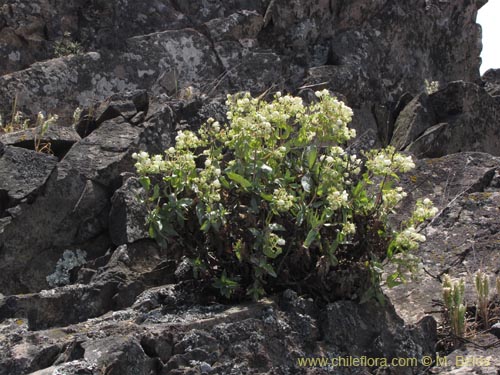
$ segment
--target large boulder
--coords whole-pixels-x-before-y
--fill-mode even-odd
[[[57,262],[66,249],[81,248],[92,258],[102,255],[111,243],[108,230],[109,226],[112,194],[122,185],[122,172],[134,172],[134,161],[130,155],[140,149],[155,152],[165,149],[172,142],[173,112],[166,102],[152,106],[153,110],[149,111],[149,104],[140,91],[135,94],[124,93],[121,100],[117,97],[99,109],[101,123],[86,137],[74,144],[58,164],[56,158],[25,149],[7,146],[0,160],[5,176],[0,187],[2,210],[8,213],[1,219],[0,244],[1,272],[0,281],[0,291],[5,294],[24,292],[35,292],[48,287],[46,277],[54,271]],[[128,238],[128,228],[125,224],[118,233],[115,225],[112,230],[113,238]],[[132,102],[135,97],[136,103],[125,118],[123,108],[116,104]],[[133,123],[134,114],[142,113],[142,122]],[[43,221],[43,227],[37,224]]]
[[[411,152],[418,157],[438,157],[464,151],[486,152],[495,155],[500,155],[500,103],[483,88],[475,84],[461,81],[448,83],[443,89],[429,95],[425,93],[418,96],[409,103],[400,114],[396,122],[394,134],[391,142],[397,149]]]
[[[214,80],[221,74],[221,68],[210,42],[203,34],[191,29],[172,30],[134,37],[127,40],[123,51],[112,51],[90,52],[82,55],[59,58],[34,64],[28,69],[5,75],[0,78],[0,92],[1,104],[0,111],[7,119],[15,100],[18,109],[30,115],[43,111],[61,116],[65,119],[70,119],[76,107],[88,106],[123,91],[150,88],[163,73],[172,71],[173,79],[172,86],[178,90],[189,85],[200,86],[204,82]]]

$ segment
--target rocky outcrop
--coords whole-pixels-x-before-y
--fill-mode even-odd
[[[298,358],[352,356],[420,358],[435,354],[436,323],[424,313],[435,310],[432,299],[440,299],[440,275],[446,272],[458,277],[481,268],[498,274],[498,213],[500,184],[498,70],[491,70],[479,78],[480,30],[474,19],[484,0],[433,1],[361,0],[292,0],[99,1],[0,0],[0,52],[7,57],[0,62],[0,113],[3,119],[11,118],[12,105],[33,118],[39,111],[59,115],[59,121],[40,136],[40,128],[0,134],[0,374],[228,374],[259,373],[420,374],[423,366],[379,368],[300,367]],[[333,301],[324,307],[288,289],[258,303],[224,305],[214,299],[211,288],[192,279],[191,264],[177,247],[161,248],[148,238],[144,207],[136,200],[143,190],[134,175],[132,153],[142,150],[159,154],[172,144],[177,129],[197,129],[209,116],[225,122],[225,94],[243,90],[265,97],[281,89],[312,101],[316,89],[328,88],[354,108],[358,141],[349,147],[355,152],[390,143],[421,158],[415,170],[400,180],[410,194],[402,204],[404,214],[391,218],[396,224],[406,219],[416,198],[430,197],[441,210],[424,230],[428,240],[419,253],[428,272],[419,282],[386,291],[386,305],[360,305],[353,301]],[[55,58],[54,49],[63,42],[77,42],[82,53]],[[35,152],[37,140],[50,145],[53,155]],[[424,93],[426,80],[440,82],[440,91]],[[453,373],[453,367],[434,368],[437,373]],[[81,117],[72,119],[76,107],[81,107]],[[493,347],[485,355],[499,356]],[[465,346],[466,353],[481,353]],[[482,339],[493,340],[489,332]]]
[[[1,112],[7,113],[16,95],[20,109],[32,114],[42,110],[68,116],[77,108],[127,89],[147,88],[172,95],[178,94],[182,88],[192,86],[207,94],[229,90],[250,90],[258,94],[270,88],[295,90],[299,87],[326,86],[345,97],[356,110],[369,107],[371,121],[376,121],[380,129],[393,127],[394,112],[400,97],[408,92],[415,96],[423,89],[425,79],[445,82],[461,79],[474,82],[479,80],[480,28],[475,23],[476,13],[485,1],[436,2],[431,0],[405,4],[394,0],[372,1],[257,1],[195,1],[186,6],[171,0],[162,0],[146,5],[139,1],[127,1],[117,8],[94,1],[89,4],[77,0],[63,4],[54,4],[50,7],[38,2],[26,5],[13,1],[2,8],[5,19],[2,33],[6,39],[0,46],[10,58],[3,72],[13,71],[0,79]],[[92,53],[49,60],[54,43],[65,32],[71,32]],[[132,21],[127,9],[137,16]],[[29,40],[26,45],[13,40]],[[37,43],[39,53],[32,54]]]
[[[492,96],[496,96],[498,101],[498,96],[500,96],[500,69],[489,69],[491,70],[486,71],[484,75],[483,74],[482,79],[484,82],[486,91]]]
[[[167,286],[139,295],[135,305],[128,309],[111,312],[95,319],[65,327],[37,330],[26,337],[29,319],[6,320],[0,327],[2,338],[0,360],[0,370],[11,375],[31,373],[41,375],[61,372],[71,374],[129,374],[246,373],[249,368],[259,373],[286,372],[312,374],[328,374],[328,366],[316,368],[301,366],[299,360],[320,352],[338,356],[345,356],[376,352],[384,349],[383,345],[392,346],[395,351],[384,355],[397,356],[413,356],[432,355],[434,323],[424,321],[407,331],[391,306],[376,308],[378,319],[374,320],[369,312],[351,302],[338,302],[327,308],[328,315],[322,319],[313,302],[299,297],[293,291],[287,291],[277,300],[263,300],[256,304],[233,306],[218,305],[182,307],[194,302],[182,289]],[[363,336],[364,343],[359,343],[355,350],[340,341],[336,326],[350,327],[350,323],[367,328],[371,336]],[[397,374],[413,374],[422,369],[398,369]],[[374,351],[370,348],[372,339],[379,341],[382,345]],[[369,373],[369,367],[361,366],[358,373]],[[348,374],[352,371],[339,367],[338,374]],[[352,312],[356,316],[349,316],[344,312]],[[330,327],[323,331],[322,326]]]
[[[449,83],[442,89],[429,95],[422,93],[410,102],[399,115],[396,121],[394,134],[391,142],[397,149],[411,152],[418,157],[438,157],[449,154],[465,151],[487,152],[493,155],[500,155],[500,103],[485,89],[472,83],[458,81]]]

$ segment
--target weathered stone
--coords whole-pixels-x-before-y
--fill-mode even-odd
[[[397,314],[392,305],[388,303],[382,308],[375,303],[366,303],[362,305],[351,301],[340,301],[328,305],[326,309],[326,318],[324,322],[324,338],[326,342],[333,344],[343,352],[356,357],[365,356],[369,358],[417,358],[420,365],[399,368],[394,370],[394,374],[414,374],[426,368],[420,364],[422,356],[434,356],[437,339],[437,328],[435,320],[429,316],[416,326],[408,329],[401,318]]]
[[[488,93],[492,96],[500,96],[500,69],[490,69],[484,73],[482,77],[482,79],[485,83],[485,88]]]
[[[77,132],[71,127],[65,127],[56,125],[48,128],[42,135],[40,126],[33,128],[7,133],[0,135],[0,141],[5,144],[37,151],[43,150],[44,153],[51,153],[60,159],[68,152],[72,145],[81,140],[81,138]]]
[[[135,37],[128,40],[126,52],[120,53],[107,51],[93,52],[78,56],[70,56],[37,63],[28,69],[0,77],[0,97],[2,101],[0,112],[7,116],[16,97],[18,108],[29,115],[43,111],[58,115],[67,120],[71,119],[75,108],[87,106],[119,92],[150,87],[161,73],[167,70],[176,70],[176,85],[179,89],[190,85],[199,86],[205,81],[214,79],[220,75],[221,68],[207,38],[194,30],[187,29],[176,31],[168,31]],[[135,54],[127,51],[148,51],[143,54]]]
[[[411,152],[418,157],[437,157],[458,152],[469,151],[487,152],[493,155],[500,155],[500,131],[498,125],[500,121],[500,103],[496,100],[483,89],[475,84],[459,81],[450,83],[440,90],[428,96],[423,94],[413,100],[400,114],[397,120],[392,144],[399,149]]]
[[[444,273],[448,273],[454,277],[470,275],[479,268],[491,274],[498,272],[499,257],[494,250],[499,238],[500,229],[497,218],[499,194],[499,189],[493,180],[500,170],[500,159],[484,153],[460,153],[436,159],[425,159],[417,163],[417,168],[402,179],[403,187],[411,193],[403,203],[401,211],[409,214],[416,199],[429,197],[440,210],[436,217],[426,226],[423,232],[427,238],[415,255],[420,256],[428,273],[420,275],[418,280],[386,291],[398,312],[408,322],[416,322],[424,316],[426,311],[434,311],[433,300],[440,300],[442,287],[439,278]],[[471,290],[468,290],[468,301],[476,300]],[[401,222],[406,217],[399,217],[396,221]]]
[[[56,166],[57,160],[55,157],[40,153],[15,147],[3,146],[5,147],[0,157],[0,215],[3,216],[6,209],[14,206],[24,200],[32,201],[36,199],[37,192],[42,189],[45,183]]]
[[[148,229],[145,222],[147,211],[145,207],[140,201],[141,194],[145,194],[137,178],[128,178],[125,182],[122,187],[115,192],[111,200],[110,222],[109,227],[111,239],[116,246],[134,242],[140,239],[149,238]]]
[[[430,128],[429,124],[436,124],[435,112],[429,107],[429,98],[427,94],[423,93],[415,98],[405,106],[396,120],[394,133],[390,143],[399,150],[403,150],[416,139],[421,136],[424,132]]]

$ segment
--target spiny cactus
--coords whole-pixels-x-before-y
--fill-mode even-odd
[[[488,329],[489,327],[489,278],[485,273],[480,270],[475,273],[474,281],[476,292],[478,296],[478,300],[477,304],[479,309],[479,313],[484,323],[485,328]],[[498,279],[497,281],[497,288],[498,286]]]
[[[444,275],[442,286],[443,288],[443,299],[448,312],[451,329],[453,334],[458,337],[463,337],[465,332],[465,317],[466,307],[464,303],[465,283],[463,279],[453,282],[448,274]]]

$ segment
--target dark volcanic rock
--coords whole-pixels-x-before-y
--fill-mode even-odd
[[[48,145],[47,151],[53,154],[60,159],[68,152],[72,145],[81,140],[81,138],[77,132],[71,127],[65,127],[56,125],[48,128],[43,135],[40,135],[41,129],[39,127],[7,133],[0,135],[0,141],[5,144],[28,149],[35,150],[38,142],[39,149]]]
[[[140,239],[149,238],[148,230],[145,221],[147,213],[146,207],[140,201],[141,196],[144,192],[137,178],[128,178],[125,182],[114,194],[111,200],[110,222],[109,227],[111,239],[115,245],[119,245],[134,242]]]
[[[10,118],[13,104],[31,118],[41,111],[62,116],[60,122],[69,126],[75,107],[82,107],[81,118],[71,127],[52,127],[42,140],[50,143],[57,158],[35,153],[32,130],[0,136],[0,375],[35,374],[149,375],[170,374],[327,374],[416,374],[425,370],[421,367],[389,368],[300,367],[298,358],[352,356],[420,359],[424,355],[434,355],[436,338],[435,320],[423,316],[441,292],[438,277],[445,271],[457,277],[480,267],[498,274],[498,216],[500,180],[499,161],[499,128],[498,71],[492,70],[479,78],[480,30],[474,19],[485,1],[311,0],[150,0],[91,1],[3,0],[0,9],[0,107],[2,118]],[[349,301],[333,301],[325,308],[290,290],[275,298],[231,306],[215,303],[212,287],[193,279],[191,264],[177,244],[163,249],[147,238],[143,209],[135,198],[142,191],[134,173],[133,151],[160,153],[172,145],[176,130],[198,128],[209,116],[225,122],[225,94],[248,90],[266,100],[276,91],[299,93],[306,101],[315,100],[314,90],[326,88],[353,107],[358,138],[349,148],[351,153],[391,143],[418,156],[447,156],[419,161],[416,169],[400,179],[410,194],[402,204],[403,213],[392,218],[396,225],[407,217],[415,200],[428,195],[441,210],[424,230],[428,240],[419,251],[429,272],[420,282],[386,292],[396,303],[359,305]],[[86,259],[62,268],[66,285],[48,290],[47,279],[66,250],[84,250]],[[81,43],[82,54],[54,58],[54,51],[61,41]],[[357,285],[349,270],[338,276],[339,287]],[[429,95],[423,93],[426,81],[438,81],[442,89]],[[414,325],[405,325],[394,310]],[[464,150],[490,153],[457,153]]]
[[[34,200],[37,191],[42,188],[56,166],[57,160],[55,157],[16,147],[3,146],[3,151],[0,155],[0,216],[4,216],[6,209],[14,206],[24,200]]]
[[[500,96],[500,69],[488,69],[490,70],[486,71],[482,77],[482,79],[485,83],[485,88],[488,93],[492,96]]]
[[[133,125],[120,115],[102,122],[96,130],[74,145],[57,166],[55,158],[23,149],[6,147],[6,151],[0,162],[5,164],[5,173],[9,174],[12,167],[19,175],[30,179],[25,184],[7,177],[2,183],[6,184],[2,198],[2,210],[12,207],[18,200],[20,204],[11,220],[2,224],[3,229],[0,235],[0,256],[2,260],[1,268],[6,270],[0,277],[2,293],[29,292],[38,291],[47,286],[45,277],[53,272],[56,263],[65,249],[76,247],[86,251],[90,257],[102,255],[109,245],[108,229],[111,204],[110,199],[114,192],[121,184],[121,173],[134,171],[132,154],[140,148],[157,152],[170,145],[173,113],[165,102],[162,107],[150,114],[144,123]],[[122,101],[134,103],[135,111],[147,112],[149,104],[144,92],[124,93]],[[21,155],[32,155],[35,160],[33,165],[17,166],[12,164],[10,148]],[[28,202],[21,201],[21,195],[25,196],[37,189],[44,193]],[[125,239],[128,234],[118,234],[115,229],[114,234]],[[43,228],[35,226],[37,221],[44,223]],[[103,104],[103,113],[111,112]],[[35,162],[49,158],[49,162]],[[114,104],[120,100],[114,97]]]
[[[500,103],[487,93],[485,89],[474,84],[460,81],[450,83],[440,90],[430,95],[422,94],[409,103],[400,114],[396,122],[393,138],[391,142],[397,149],[409,151],[419,157],[437,157],[463,151],[472,151],[485,152],[495,155],[500,155]]]
[[[331,325],[341,317],[329,315],[328,320],[323,323],[314,315],[314,308],[306,307],[309,303],[292,293],[286,293],[286,310],[271,300],[236,306],[214,305],[210,306],[196,305],[180,308],[182,295],[179,291],[170,293],[171,298],[163,301],[171,306],[168,310],[158,309],[158,304],[148,305],[141,303],[141,310],[127,309],[106,314],[101,317],[64,328],[53,328],[26,334],[26,321],[22,319],[5,321],[0,327],[1,340],[0,368],[9,370],[9,375],[21,374],[39,369],[38,375],[64,371],[70,374],[99,374],[98,370],[106,369],[107,374],[185,374],[189,373],[246,374],[250,368],[257,373],[285,373],[326,374],[331,372],[328,367],[318,368],[300,367],[297,360],[302,357],[321,356],[356,355],[358,350],[367,353],[374,352],[373,343],[365,337],[360,345],[355,348],[347,348],[344,341],[337,346],[329,341],[318,341],[323,333],[333,340]],[[379,318],[377,322],[370,320],[369,324],[378,327],[390,326],[393,330],[386,333],[388,338],[394,336],[395,340],[391,345],[402,344],[395,350],[399,355],[420,357],[428,348],[421,345],[424,333],[433,337],[435,332],[430,321],[411,331],[405,331],[402,321],[389,311],[380,313],[376,308],[369,311]],[[356,326],[365,326],[367,313],[353,305],[349,311],[353,312],[350,322]],[[51,347],[51,356],[47,355],[43,364],[34,365],[35,359],[47,352]],[[352,374],[351,369],[339,367],[335,372],[341,374]],[[357,374],[369,374],[367,368],[359,367]],[[412,373],[410,367],[395,373]],[[405,341],[399,342],[398,333]],[[329,328],[322,333],[324,324]],[[60,363],[65,358],[72,361]],[[349,304],[343,306],[335,305],[347,309]]]

